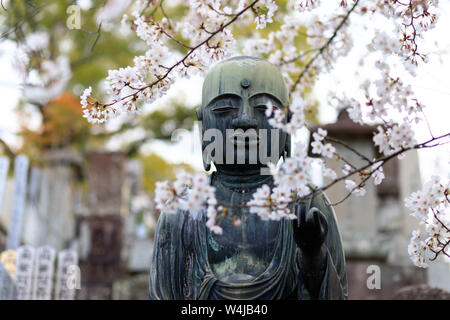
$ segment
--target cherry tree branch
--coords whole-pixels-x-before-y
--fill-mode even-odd
[[[180,60],[174,64],[170,67],[166,68],[167,70],[165,74],[149,84],[139,88],[137,88],[135,92],[125,96],[120,99],[119,101],[124,101],[130,98],[136,99],[137,95],[141,92],[149,88],[153,87],[168,77],[175,68],[182,64],[186,66],[185,62],[189,57],[193,53],[198,49],[204,45],[208,45],[209,41],[216,35],[221,32],[227,27],[234,23],[238,18],[248,10],[252,8],[260,0],[253,0],[247,7],[243,8],[240,12],[236,13],[234,17],[220,27],[215,31],[211,32],[209,36],[198,44],[190,49],[188,53]],[[112,103],[106,104],[97,103],[97,106],[105,108],[113,105],[118,102],[118,101],[113,101]]]
[[[313,57],[306,65],[303,70],[298,77],[295,82],[292,86],[290,90],[291,93],[295,91],[296,87],[298,86],[302,79],[307,73],[314,63],[323,53],[330,45],[336,37],[339,31],[344,25],[347,21],[350,15],[355,9],[357,6],[360,0],[356,0],[352,7],[351,8],[346,14],[339,25],[337,26],[332,35],[328,40],[318,51]]]
[[[328,136],[323,140],[339,144],[340,145],[341,145],[361,158],[361,159],[367,161],[365,162],[371,163],[371,160],[355,149],[345,143],[344,142],[337,139],[332,138]]]
[[[344,200],[348,198],[352,194],[354,190],[361,186],[378,170],[389,161],[409,151],[440,146],[442,144],[429,144],[446,138],[450,138],[450,132],[440,136],[432,138],[426,141],[407,148],[403,148],[387,156],[380,157],[371,161],[367,164],[353,170],[342,176],[335,179],[328,184],[322,187],[314,189],[312,192],[302,197],[286,202],[277,203],[281,206],[296,204],[298,204],[307,199],[314,196],[317,192],[324,192],[339,182],[347,179],[355,174],[359,174],[365,178],[352,190],[347,194]],[[230,208],[242,208],[247,207],[247,204],[237,204],[231,205],[227,203],[218,203],[219,206]],[[364,172],[376,164],[378,164],[376,168],[367,173]],[[267,207],[267,205],[263,205],[259,206],[255,205],[255,207]],[[343,201],[342,199],[339,203]]]

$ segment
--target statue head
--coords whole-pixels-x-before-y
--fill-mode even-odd
[[[197,111],[197,117],[202,127],[202,141],[203,159],[205,170],[209,170],[212,160],[219,171],[222,168],[242,170],[244,165],[247,168],[258,168],[265,167],[269,161],[277,162],[281,156],[289,152],[290,139],[286,133],[270,126],[266,112],[267,106],[282,109],[288,107],[288,91],[280,71],[272,64],[264,60],[252,57],[235,57],[219,63],[208,72],[204,81],[202,93],[202,106]]]

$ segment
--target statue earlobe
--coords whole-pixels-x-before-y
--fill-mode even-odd
[[[211,160],[209,158],[205,160],[204,157],[202,157],[204,170],[207,171],[209,171],[211,168]]]

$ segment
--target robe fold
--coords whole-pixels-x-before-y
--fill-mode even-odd
[[[188,212],[182,210],[172,214],[163,213],[158,220],[155,236],[154,248],[150,273],[150,299],[175,300],[193,299],[206,300],[255,300],[298,299],[305,300],[311,298],[302,278],[301,270],[302,266],[299,257],[299,249],[294,239],[292,221],[284,219],[279,222],[279,230],[274,253],[268,266],[264,272],[250,280],[231,283],[219,280],[215,275],[208,259],[208,230],[206,226],[206,213],[204,209],[194,216]],[[313,207],[318,208],[326,217],[328,224],[328,231],[324,245],[326,246],[326,266],[319,293],[319,299],[347,299],[347,280],[345,270],[345,259],[334,210],[328,205],[329,201],[323,193],[317,191],[314,196],[304,201],[307,210]]]

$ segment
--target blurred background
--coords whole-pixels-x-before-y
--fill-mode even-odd
[[[108,69],[115,69],[129,65],[135,55],[145,53],[145,44],[137,38],[132,30],[119,20],[131,1],[3,1],[0,10],[0,196],[0,252],[6,251],[11,230],[20,226],[17,236],[20,244],[35,247],[50,246],[57,252],[70,248],[77,253],[81,274],[81,287],[76,293],[75,299],[147,299],[154,232],[159,213],[154,207],[153,196],[156,181],[173,178],[182,170],[193,172],[202,170],[201,152],[194,111],[201,103],[201,77],[178,81],[163,98],[150,105],[143,105],[141,114],[121,116],[103,125],[91,125],[83,118],[79,97],[85,87],[92,86],[100,96]],[[400,296],[405,287],[439,288],[450,291],[450,267],[447,261],[436,261],[427,269],[415,268],[409,259],[407,249],[411,232],[418,224],[403,207],[403,199],[421,187],[423,180],[436,173],[446,179],[450,177],[449,157],[450,149],[446,147],[439,150],[428,150],[408,154],[404,160],[394,160],[385,167],[386,180],[378,187],[368,186],[365,198],[352,198],[335,207],[343,239],[346,256],[350,299],[388,299]],[[345,111],[337,112],[327,94],[331,87],[336,92],[352,92],[355,84],[347,79],[348,75],[367,72],[354,63],[357,52],[340,61],[332,71],[317,78],[315,87],[304,89],[310,104],[308,119],[311,124],[325,127],[331,136],[342,140],[370,158],[376,156],[371,140],[377,124],[360,126],[350,121]],[[450,115],[448,80],[450,39],[445,35],[450,27],[450,4],[441,5],[441,16],[437,27],[431,31],[425,44],[430,53],[430,62],[411,80],[416,86],[418,95],[427,108],[426,113],[435,135],[448,132]],[[175,17],[183,14],[187,8],[177,1],[165,1],[168,14]],[[373,271],[373,266],[380,268],[381,288],[369,288],[367,280]],[[74,13],[67,8],[74,5],[81,13],[80,28],[70,28],[68,20]],[[332,202],[340,200],[346,191],[343,185],[338,184],[327,193]],[[428,128],[418,126],[418,141],[427,140]],[[302,128],[296,139],[307,141],[310,133]],[[357,40],[370,30],[355,30]],[[315,184],[322,185],[323,179],[317,173]],[[181,56],[184,50],[174,49]],[[438,289],[432,293],[444,294]],[[280,26],[275,22],[270,28]],[[299,47],[306,45],[299,40]]]

